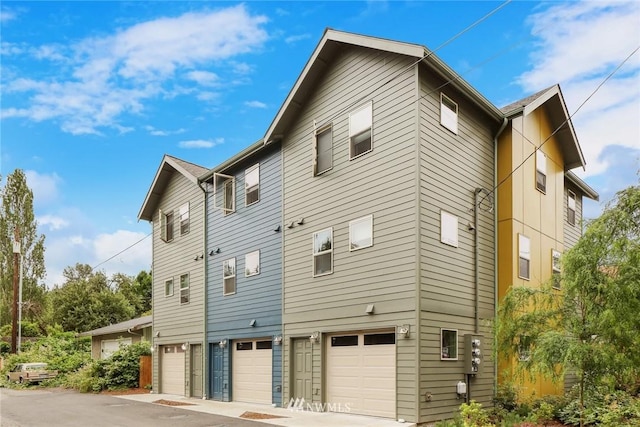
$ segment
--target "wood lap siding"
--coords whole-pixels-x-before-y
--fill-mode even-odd
[[[420,401],[420,421],[432,421],[453,416],[452,408],[459,406],[455,390],[456,383],[464,379],[464,334],[474,332],[474,234],[467,229],[467,224],[474,222],[474,191],[478,186],[489,190],[493,189],[493,121],[448,86],[437,89],[444,82],[422,67],[420,77],[420,255],[421,304],[420,395],[430,391],[433,397],[431,402]],[[479,253],[479,314],[482,324],[494,316],[494,214],[482,210],[479,215],[478,233]],[[474,399],[486,405],[490,403],[493,390],[494,368],[488,357],[491,351],[490,332],[483,327],[483,372],[469,383]],[[459,361],[440,361],[440,332],[441,328],[458,329]],[[458,135],[454,134],[440,124],[440,95],[441,91],[458,104]],[[440,213],[442,209],[458,217],[458,248],[440,243]]]
[[[287,198],[283,214],[285,223],[304,217],[304,224],[285,229],[284,260],[284,309],[283,318],[286,336],[307,336],[315,330],[342,331],[393,327],[399,322],[415,324],[415,247],[416,243],[415,198],[415,75],[412,69],[406,70],[412,59],[364,48],[351,47],[338,52],[318,85],[303,106],[295,122],[283,140],[284,190]],[[398,418],[415,418],[415,340],[398,341],[397,389],[398,393]],[[373,151],[349,161],[349,112],[373,99]],[[313,177],[313,123],[323,124],[333,116],[333,169],[317,177]],[[333,226],[333,274],[312,278],[312,233]],[[349,253],[349,221],[373,214],[373,247]],[[322,353],[318,345],[314,345],[313,388],[320,391],[313,399],[322,400]],[[392,82],[361,102],[354,102],[394,75],[399,75]],[[283,355],[286,373],[291,362],[288,341]],[[365,310],[367,303],[375,303],[375,316],[366,315]],[[288,398],[289,378],[284,378],[285,398]]]

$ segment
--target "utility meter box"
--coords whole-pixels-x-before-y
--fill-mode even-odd
[[[482,344],[483,338],[481,335],[465,334],[464,339],[465,350],[464,351],[464,361],[465,373],[471,375],[476,375],[480,372],[482,364]]]

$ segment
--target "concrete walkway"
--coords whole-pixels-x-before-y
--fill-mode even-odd
[[[248,412],[259,414],[278,416],[282,418],[260,418],[255,420],[261,422],[279,426],[300,427],[325,427],[329,426],[342,427],[415,427],[415,423],[404,423],[389,419],[349,414],[345,413],[298,411],[264,405],[235,402],[223,402],[208,400],[189,398],[181,396],[165,394],[148,394],[119,395],[114,397],[150,403],[161,400],[183,403],[176,408],[245,419],[241,415]]]

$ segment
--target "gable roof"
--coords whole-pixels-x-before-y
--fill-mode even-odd
[[[543,108],[546,112],[552,128],[559,143],[564,159],[564,169],[569,170],[578,167],[584,167],[586,163],[581,149],[559,85],[553,85],[534,94],[508,105],[501,109],[508,118],[512,118],[519,115],[527,115],[539,108]]]
[[[568,170],[565,174],[565,178],[578,188],[579,188],[584,195],[592,200],[599,201],[599,194],[591,187],[585,182],[572,172]]]
[[[264,136],[265,145],[277,140],[289,129],[292,122],[325,71],[331,65],[331,60],[340,49],[346,45],[354,45],[412,57],[422,62],[466,96],[498,123],[503,120],[503,113],[463,79],[454,71],[424,46],[334,30],[327,27],[319,43],[309,59]]]
[[[172,175],[176,172],[181,174],[195,185],[198,185],[198,176],[206,172],[207,168],[165,154],[155,176],[152,184],[147,193],[138,215],[138,219],[152,221],[153,214],[164,191]]]
[[[148,315],[142,317],[111,325],[78,334],[78,336],[93,336],[104,335],[122,332],[134,331],[142,329],[148,327],[152,326],[152,315]]]

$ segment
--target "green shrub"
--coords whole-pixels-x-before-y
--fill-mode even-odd
[[[499,384],[497,388],[496,393],[492,401],[495,407],[503,409],[507,411],[512,411],[517,408],[518,404],[518,394],[516,389],[514,385],[510,383]]]
[[[620,390],[612,390],[610,387],[600,386],[598,387],[591,387],[585,391],[584,400],[584,425],[598,425],[604,427],[633,427],[640,426],[640,399]],[[579,425],[581,410],[580,400],[575,390],[572,390],[569,401],[566,406],[559,411],[560,415],[559,419],[566,424],[575,425]]]
[[[489,420],[489,414],[483,409],[481,404],[473,400],[468,403],[469,404],[465,403],[460,406],[460,414],[462,421],[462,425],[465,427],[493,427]]]

